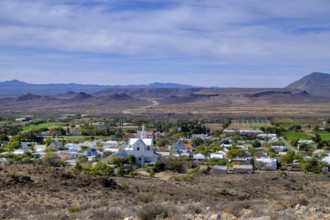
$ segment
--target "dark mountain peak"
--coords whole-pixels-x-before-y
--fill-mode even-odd
[[[314,77],[316,76],[319,77],[322,76],[320,77],[324,76],[325,77],[330,76],[330,74],[318,72],[314,72],[309,75],[307,76]]]
[[[114,99],[118,99],[122,100],[125,99],[125,100],[129,99],[133,99],[133,98],[127,95],[122,93],[123,94],[119,94],[117,93],[110,96],[110,97]]]
[[[293,89],[297,89],[301,90],[306,91],[311,95],[316,96],[330,96],[330,74],[317,72],[314,72],[302,78],[297,81],[292,83],[285,88]]]
[[[14,79],[12,80],[1,82],[1,84],[10,85],[26,85],[27,83]]]
[[[117,93],[109,95],[105,96],[103,96],[100,98],[104,101],[126,101],[133,100],[134,98],[128,95],[122,93],[120,94]]]
[[[80,92],[80,93],[76,95],[72,98],[69,100],[76,101],[80,101],[89,99],[93,98],[93,96],[84,92]]]
[[[78,93],[73,91],[69,91],[64,94],[65,95],[77,95]]]
[[[32,94],[33,93],[29,93],[22,96],[20,96],[16,99],[19,101],[23,101],[34,100],[41,99],[42,97],[43,96]]]

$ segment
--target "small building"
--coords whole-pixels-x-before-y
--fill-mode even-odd
[[[217,165],[213,166],[213,174],[227,174],[227,166],[220,166]]]
[[[228,173],[234,173],[234,166],[237,165],[251,165],[251,167],[253,166],[249,163],[251,162],[246,158],[234,158],[229,160],[227,165],[228,167]]]
[[[29,120],[26,118],[17,118],[16,117],[15,122],[23,122]]]
[[[261,134],[265,133],[261,130],[239,130],[239,135],[244,136],[251,136],[256,135],[256,136],[260,134]]]
[[[278,152],[282,152],[287,149],[287,146],[283,145],[274,145],[272,146],[271,146],[274,151],[278,153]]]
[[[330,164],[330,156],[323,158],[322,161],[327,163]]]
[[[329,168],[327,167],[322,167],[322,172],[326,174],[327,173],[329,172]]]
[[[214,159],[218,160],[222,159],[226,159],[226,153],[222,151],[219,151],[215,153],[211,153],[210,155],[210,159]]]
[[[256,158],[255,161],[255,166],[260,169],[265,170],[276,170],[277,168],[277,163],[276,159],[267,157],[263,158]]]
[[[209,134],[192,134],[191,139],[197,139],[206,140],[210,140],[214,137],[207,135]]]
[[[87,155],[88,157],[92,157],[93,156],[97,158],[100,157],[100,153],[94,148],[92,149],[88,151],[87,150]]]
[[[206,159],[205,155],[204,155],[200,153],[197,154],[196,153],[193,157],[193,160],[197,161],[201,161]]]
[[[180,141],[177,142],[168,147],[169,152],[170,151],[177,150],[185,150],[186,148],[186,147],[184,143]]]
[[[239,131],[235,130],[226,129],[222,131],[224,132],[222,133],[228,134],[226,135],[231,136],[239,133]]]
[[[233,166],[232,170],[233,174],[251,174],[253,169],[253,167],[250,163],[249,165],[233,165]]]
[[[50,147],[59,148],[62,146],[60,142],[56,141],[55,141],[51,143],[50,146]]]
[[[130,150],[129,150],[123,150],[113,154],[108,158],[115,157],[119,157],[123,159],[127,158],[129,154],[130,155],[134,155],[136,159],[136,165],[140,167],[145,164],[148,165],[155,164],[156,162],[160,162],[161,160],[162,155],[158,153],[151,151]]]
[[[258,134],[257,137],[260,138],[267,138],[272,139],[270,138],[275,138],[278,136],[275,134]]]
[[[25,149],[16,149],[18,150],[14,150],[13,153],[14,154],[19,155],[27,153],[31,152],[30,151]]]
[[[38,143],[34,142],[21,142],[21,148],[28,148],[33,147]]]
[[[3,164],[5,164],[7,161],[7,159],[5,158],[0,158],[0,165]]]

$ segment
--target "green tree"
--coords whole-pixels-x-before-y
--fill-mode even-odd
[[[112,176],[114,173],[114,169],[112,167],[108,166],[100,160],[100,162],[99,160],[93,168],[92,171],[94,175],[105,176]]]
[[[112,156],[112,158],[111,156],[108,162],[110,164],[117,166],[121,166],[123,162],[123,159],[120,157],[116,156]]]
[[[48,166],[58,167],[59,166],[64,166],[65,164],[65,162],[60,159],[60,158],[57,154],[53,153],[48,153],[44,156],[43,161],[43,163]]]
[[[286,164],[286,165],[293,162],[295,157],[295,152],[291,150],[288,150],[286,154],[285,155],[281,155],[281,162],[282,164]]]
[[[126,160],[128,164],[134,165],[135,163],[136,165],[136,159],[135,155],[129,154]]]
[[[245,157],[245,154],[243,150],[241,149],[232,149],[228,151],[227,154],[227,158],[231,159],[234,158],[241,157]]]
[[[252,142],[252,146],[255,148],[257,148],[261,147],[261,143],[257,140],[255,140]]]
[[[167,139],[163,138],[159,138],[161,139],[158,139],[156,145],[160,147],[164,147],[168,144]]]

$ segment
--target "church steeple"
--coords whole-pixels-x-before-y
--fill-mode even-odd
[[[140,138],[143,139],[147,138],[147,132],[145,130],[145,126],[143,123],[142,129],[140,133]]]

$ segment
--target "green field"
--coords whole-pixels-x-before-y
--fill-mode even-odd
[[[303,132],[296,132],[292,131],[288,131],[283,134],[286,139],[308,139],[309,137],[308,135]]]
[[[268,120],[266,119],[238,119],[240,120],[236,120],[235,122],[241,124],[264,124],[268,123]]]
[[[47,123],[36,125],[31,125],[23,127],[23,131],[25,132],[29,131],[33,129],[36,130],[45,128],[54,127],[62,127],[66,125],[66,123],[61,123],[56,122],[52,123]]]
[[[321,139],[326,141],[330,141],[330,132],[319,132],[318,134],[320,135]]]

